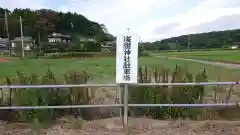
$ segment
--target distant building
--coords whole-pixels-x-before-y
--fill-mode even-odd
[[[231,49],[238,49],[239,47],[239,45],[235,45],[231,46]]]
[[[22,44],[22,40],[23,40],[24,48],[24,50],[31,50],[31,49],[33,46],[35,41],[31,38],[33,37],[25,36],[24,35],[23,39],[20,37],[15,37],[12,41],[12,47],[13,49],[17,47],[17,46]]]
[[[106,41],[105,43],[101,44],[102,48],[102,52],[107,52],[114,51],[116,48],[116,40],[114,41]]]
[[[48,38],[48,42],[51,43],[67,43],[71,42],[71,37],[69,35],[65,35],[60,33],[53,33],[49,35]]]
[[[8,47],[9,43],[8,39],[6,38],[0,38],[0,50],[1,52],[5,52],[9,51]]]

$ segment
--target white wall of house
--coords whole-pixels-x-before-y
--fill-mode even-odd
[[[48,38],[48,40],[50,43],[61,42],[62,41],[61,38]]]
[[[24,43],[24,50],[31,50],[31,47],[34,45],[32,43],[26,42],[28,43]],[[12,43],[12,47],[15,48],[16,46],[16,44],[21,45],[21,43]]]
[[[16,47],[16,43],[12,43],[12,47]]]
[[[231,49],[238,49],[240,47],[236,45],[235,46],[231,46]]]
[[[70,42],[69,40],[61,38],[48,38],[48,42],[53,43],[57,43],[61,42],[65,43]]]
[[[31,50],[29,45],[28,45],[24,47],[24,50]]]

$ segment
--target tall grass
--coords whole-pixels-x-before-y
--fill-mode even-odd
[[[47,106],[70,105],[74,105],[91,104],[92,99],[89,97],[88,88],[42,88],[34,89],[30,88],[24,89],[9,89],[5,90],[1,89],[0,106]],[[186,104],[203,103],[204,94],[206,90],[204,86],[161,86],[143,87],[138,86],[134,87],[132,85],[129,89],[129,103],[144,104],[166,104],[170,103],[175,104]],[[54,120],[61,116],[68,115],[79,116],[85,119],[99,118],[103,118],[98,115],[98,110],[88,109],[44,109],[42,110],[0,110],[0,120],[4,119],[16,122],[20,121],[24,122],[28,121],[36,123]],[[206,70],[199,71],[199,73],[195,75],[189,73],[187,68],[176,66],[173,72],[165,68],[157,68],[144,66],[139,68],[139,83],[166,83],[170,82],[174,83],[179,82],[183,83],[186,82],[208,82]],[[27,75],[18,70],[15,77],[4,77],[4,85],[17,85],[66,84],[87,84],[89,76],[85,71],[76,72],[78,71],[69,71],[61,78],[57,78],[50,68],[41,76],[35,74]],[[208,110],[204,109],[182,108],[177,108],[165,107],[161,108],[157,107],[152,108],[148,107],[146,108],[130,108],[131,115],[136,116],[147,116],[156,119],[173,119],[181,117],[183,118],[198,119],[203,119]],[[232,86],[226,98],[227,103],[233,90],[233,89]],[[216,91],[215,90],[214,100],[216,103]],[[218,85],[215,89],[221,89]],[[105,112],[106,113],[115,110],[110,110]],[[214,116],[216,114],[213,109]],[[110,117],[113,115],[108,115],[106,116]],[[221,113],[225,112],[223,109]]]
[[[157,104],[165,103],[166,104],[170,103],[174,104],[176,103],[181,104],[185,104],[202,103],[204,94],[204,86],[160,86],[156,87],[134,87],[129,90],[129,102],[131,103],[144,104],[148,103]],[[161,82],[165,83],[170,82],[174,83],[177,82],[207,82],[206,70],[200,71],[195,77],[191,74],[185,69],[177,65],[175,69],[172,73],[169,69],[162,68],[158,69],[157,68],[151,69],[147,67],[139,67],[139,83]],[[153,118],[162,119],[169,118],[188,117],[192,119],[197,119],[200,114],[201,114],[200,110],[196,109],[180,108],[174,108],[168,107],[160,108],[154,107],[156,108],[142,108],[144,109],[135,108],[131,110],[134,115],[143,116],[149,116]]]
[[[87,92],[88,92],[86,88],[41,88],[35,89],[29,88],[25,89],[9,89],[1,92],[2,105],[15,106],[49,106],[66,105],[83,104],[87,104],[89,100]],[[27,76],[23,72],[17,71],[17,76],[12,78],[8,77],[5,78],[5,85],[26,85],[55,84],[83,84],[87,83],[88,75],[85,71],[80,72],[72,71],[66,73],[64,79],[60,79],[56,78],[53,72],[49,68],[43,76],[38,76],[34,74]],[[52,120],[67,113],[75,115],[80,115],[80,111],[76,109],[67,109],[63,110],[49,109],[44,109],[42,110],[19,110],[15,111],[9,110],[9,114],[8,119],[12,121],[32,121],[36,120],[41,121]]]

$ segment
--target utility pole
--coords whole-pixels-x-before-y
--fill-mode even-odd
[[[190,33],[188,36],[188,52],[190,49]]]
[[[41,37],[40,33],[41,34],[39,29],[38,34],[38,45],[37,52],[37,56],[39,56],[41,51]]]
[[[23,34],[23,30],[22,21],[22,17],[20,15],[20,21],[21,35],[21,43],[22,47],[21,45],[22,51],[22,58],[24,58],[24,54],[25,56],[24,51],[24,47]]]
[[[131,28],[127,28],[127,32],[129,33],[130,29]]]
[[[6,9],[5,12],[5,26],[7,34],[8,42],[9,56],[11,56],[11,51],[12,45],[11,44],[9,31],[8,26],[8,19]]]

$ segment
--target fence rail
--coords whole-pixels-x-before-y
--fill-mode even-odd
[[[0,85],[0,88],[21,88],[19,89],[24,88],[65,88],[88,87],[115,87],[119,85],[120,84],[67,84],[65,85]],[[198,82],[186,83],[142,83],[132,84],[128,84],[128,86],[186,86],[203,85],[201,86],[210,85],[229,85],[240,84],[240,81],[235,81],[237,82],[202,82],[196,83]]]
[[[41,109],[55,109],[76,108],[87,108],[108,107],[119,107],[124,109],[124,125],[126,126],[128,123],[128,107],[173,107],[178,108],[176,107],[189,108],[200,108],[217,107],[238,106],[240,105],[239,103],[231,103],[211,104],[128,104],[128,86],[188,86],[193,85],[191,86],[198,85],[204,86],[209,85],[239,85],[240,81],[235,81],[237,82],[203,82],[195,83],[197,82],[187,83],[148,83],[128,84],[79,84],[53,85],[0,85],[0,88],[4,89],[8,89],[15,88],[13,89],[21,88],[19,89],[30,88],[63,88],[84,87],[117,87],[121,92],[121,88],[117,86],[121,86],[124,85],[124,94],[122,98],[120,93],[119,99],[123,98],[123,105],[121,102],[118,104],[112,104],[86,105],[71,105],[51,106],[1,106],[0,109],[1,110],[7,109],[18,110]],[[122,112],[121,109],[120,112]]]
[[[46,109],[58,109],[75,108],[92,108],[109,107],[124,107],[124,104],[98,104],[96,105],[69,105],[51,106],[6,106],[0,107],[0,110],[10,110],[8,109],[15,110],[29,110],[33,109],[37,110]],[[181,108],[199,108],[216,107],[223,107],[236,106],[240,106],[240,103],[222,103],[218,104],[214,103],[212,104],[128,104],[128,107],[164,107]]]

